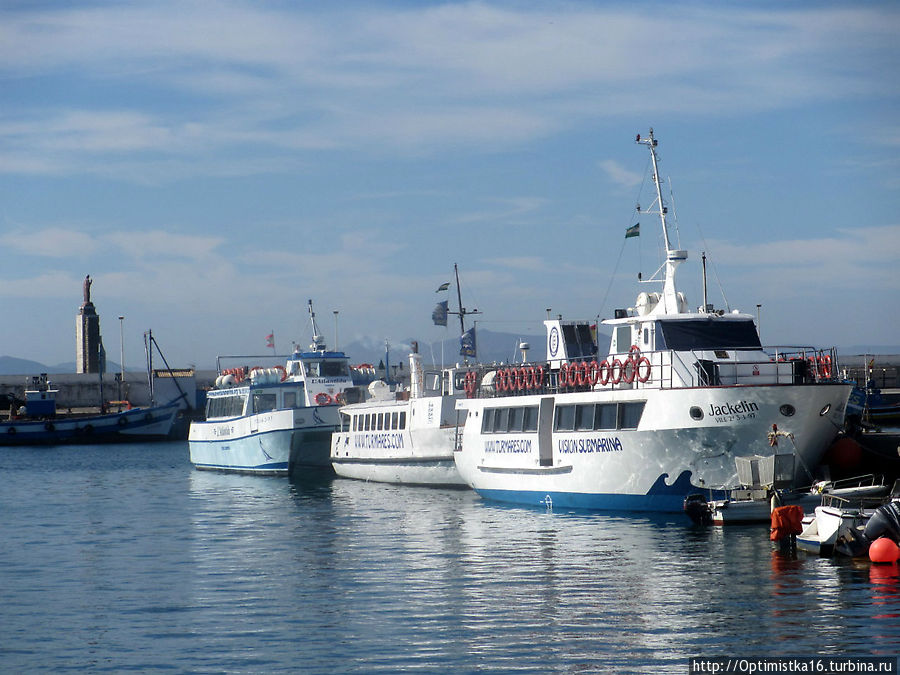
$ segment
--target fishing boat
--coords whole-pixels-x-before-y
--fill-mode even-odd
[[[31,378],[24,391],[24,404],[5,421],[0,422],[0,445],[6,446],[122,442],[165,439],[170,436],[180,406],[175,402],[160,406],[134,407],[125,402],[116,410],[109,409],[106,403],[96,408],[61,413],[57,407],[57,397],[58,391],[45,373]]]
[[[715,309],[707,301],[705,288],[702,308],[692,312],[676,285],[676,270],[689,256],[670,236],[656,155],[657,142],[651,129],[649,136],[636,141],[650,150],[655,197],[649,212],[659,216],[666,260],[650,280],[663,284],[661,292],[640,293],[633,308],[616,309],[613,318],[602,321],[612,331],[608,354],[602,357],[588,321],[545,320],[547,360],[504,368],[473,367],[464,375],[467,397],[456,402],[466,419],[454,457],[462,479],[485,498],[548,507],[679,512],[688,494],[736,482],[735,456],[774,454],[779,443],[789,443],[798,460],[795,484],[811,483],[804,467],[815,467],[842,424],[850,386],[836,378],[836,351],[805,347],[762,347],[752,315]]]
[[[341,408],[342,430],[332,436],[331,460],[335,471],[339,476],[377,482],[427,486],[465,486],[453,462],[457,422],[456,401],[465,396],[459,366],[426,372],[415,341],[409,357],[410,386],[408,390],[392,391],[387,383],[379,381],[369,384],[371,399]],[[436,325],[446,325],[447,314],[458,314],[460,324],[461,344],[460,356],[476,358],[474,334],[466,332],[465,316],[478,311],[467,311],[462,304],[458,267],[454,265],[458,311],[450,311],[445,300],[439,303],[432,315]],[[447,283],[440,288],[446,290]]]
[[[197,469],[216,470],[252,474],[285,475],[304,466],[330,468],[330,442],[332,433],[340,428],[339,408],[344,403],[361,401],[362,393],[353,381],[348,357],[341,351],[329,351],[323,337],[319,335],[311,299],[309,311],[313,332],[312,344],[306,352],[296,349],[283,365],[270,368],[243,366],[222,368],[220,356],[215,389],[208,391],[205,419],[191,423],[189,434],[190,460]]]

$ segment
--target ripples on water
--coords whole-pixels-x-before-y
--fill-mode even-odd
[[[684,518],[565,513],[494,505],[468,491],[394,487],[319,476],[300,481],[197,472],[188,464],[186,444],[0,449],[0,671],[341,672],[685,672],[691,655],[893,655],[900,651],[900,582],[897,567],[773,553],[764,527],[696,529]]]

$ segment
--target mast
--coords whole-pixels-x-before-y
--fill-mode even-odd
[[[315,352],[319,351],[323,352],[326,351],[326,347],[324,339],[319,333],[315,317],[312,300],[308,298],[308,311],[310,316],[312,327],[312,343],[310,346],[311,351]]]
[[[458,272],[458,267],[456,263],[454,263],[454,269],[458,300],[458,304],[459,312],[458,312],[460,323],[460,333],[461,335],[465,333],[464,318],[466,312],[461,303],[461,293]]]
[[[651,127],[647,138],[636,137],[637,143],[647,146],[650,151],[653,168],[653,177],[656,193],[656,199],[666,251],[665,274],[662,298],[665,314],[674,314],[679,312],[679,305],[675,282],[675,275],[677,267],[687,259],[688,253],[684,250],[672,248],[669,236],[666,219],[667,211],[663,201],[656,149],[658,142],[654,137],[653,129]]]

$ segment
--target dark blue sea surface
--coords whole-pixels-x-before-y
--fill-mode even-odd
[[[900,650],[900,574],[895,566],[776,553],[769,542],[767,526],[698,529],[681,516],[650,517],[548,511],[491,504],[469,491],[395,487],[321,476],[293,480],[199,472],[190,466],[185,442],[104,447],[0,448],[0,672],[90,672],[507,673],[687,673],[690,656],[896,655]]]

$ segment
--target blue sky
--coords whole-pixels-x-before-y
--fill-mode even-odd
[[[52,363],[74,359],[74,324],[84,276],[90,274],[108,353],[119,354],[119,315],[124,315],[126,364],[143,362],[142,331],[152,328],[171,363],[209,365],[217,354],[261,353],[272,329],[280,352],[293,340],[308,343],[307,298],[313,298],[325,335],[332,340],[337,309],[340,343],[363,337],[377,343],[445,337],[429,320],[437,289],[459,262],[465,303],[482,311],[478,326],[510,332],[541,332],[546,307],[569,318],[604,316],[635,301],[638,271],[649,277],[658,262],[658,224],[644,214],[641,238],[623,241],[637,202],[649,204],[649,193],[639,193],[648,153],[633,137],[655,127],[663,176],[670,178],[681,243],[692,255],[678,277],[692,307],[700,304],[700,251],[710,256],[710,299],[729,308],[761,313],[763,342],[786,345],[896,345],[900,310],[900,76],[900,7],[893,3],[382,2],[378,3],[212,2],[5,2],[0,15],[0,353]]]

